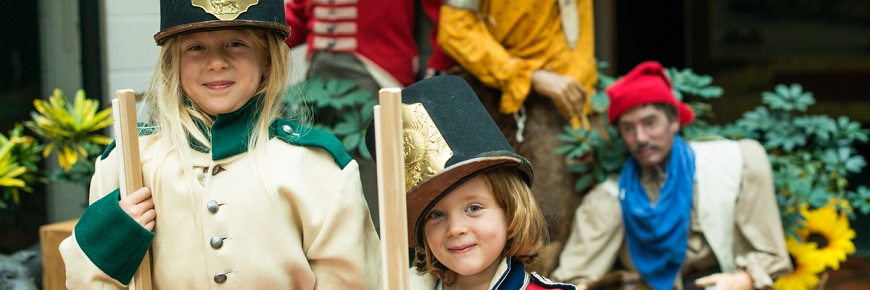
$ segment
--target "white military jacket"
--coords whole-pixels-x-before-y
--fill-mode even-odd
[[[118,204],[118,151],[109,149],[98,159],[90,193],[91,203],[76,226],[72,236],[63,241],[60,248],[67,272],[67,287],[71,289],[104,289],[125,288],[150,245],[152,261],[152,282],[155,289],[381,289],[381,257],[378,241],[361,188],[358,164],[349,157],[336,138],[322,131],[302,129],[290,121],[276,120],[271,127],[272,138],[258,168],[246,147],[252,117],[234,112],[217,118],[212,128],[213,150],[207,153],[190,149],[193,169],[184,171],[178,153],[155,136],[139,136],[144,186],[151,188],[157,216],[153,234],[147,231],[121,210]]]

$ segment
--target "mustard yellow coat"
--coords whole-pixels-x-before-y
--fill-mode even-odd
[[[578,25],[578,39],[573,47],[569,46],[562,28],[560,8],[556,1],[479,0],[474,2],[478,10],[454,7],[449,4],[442,6],[438,28],[438,43],[444,51],[485,85],[501,90],[500,112],[504,114],[517,112],[525,101],[531,90],[531,74],[536,70],[549,70],[572,78],[583,86],[588,97],[594,92],[597,79],[597,68],[594,56],[594,40],[592,0],[575,0]]]

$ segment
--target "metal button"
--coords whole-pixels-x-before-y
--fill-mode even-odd
[[[290,125],[285,124],[285,125],[282,126],[282,130],[286,133],[289,134],[293,134],[294,131]]]
[[[221,165],[214,165],[214,167],[212,169],[212,175],[214,176],[218,174],[222,169],[220,166]]]
[[[219,210],[219,206],[218,202],[214,200],[211,200],[207,202],[207,208],[210,212],[215,213]]]
[[[210,244],[212,248],[217,249],[221,248],[222,247],[224,238],[223,238],[219,236],[215,236],[210,239]]]
[[[227,280],[227,276],[226,273],[218,273],[218,274],[214,276],[214,281],[217,283],[223,283]]]

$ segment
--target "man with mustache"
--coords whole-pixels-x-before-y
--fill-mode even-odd
[[[588,286],[615,268],[637,271],[644,282],[655,289],[700,289],[711,286],[718,290],[733,289],[767,289],[772,287],[774,279],[791,271],[792,267],[785,247],[783,230],[775,198],[770,165],[763,147],[755,140],[721,140],[687,143],[678,134],[680,127],[694,121],[694,111],[674,97],[670,81],[658,62],[644,62],[607,89],[611,102],[608,109],[608,121],[617,128],[631,155],[625,163],[618,182],[613,180],[600,184],[589,193],[577,210],[569,239],[560,257],[560,265],[551,275],[554,280]]]

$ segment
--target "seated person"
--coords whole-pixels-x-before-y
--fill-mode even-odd
[[[569,238],[552,275],[552,279],[584,286],[596,281],[612,270],[617,261],[629,270],[636,270],[647,284],[656,289],[688,289],[715,285],[717,289],[764,289],[772,287],[774,279],[791,271],[792,267],[785,248],[784,234],[774,194],[770,164],[763,148],[754,140],[731,141],[727,140],[687,143],[678,134],[680,127],[693,121],[695,115],[688,106],[675,99],[670,82],[659,63],[645,61],[607,89],[611,101],[608,111],[608,121],[617,128],[631,155],[626,162],[617,182],[610,180],[593,188],[578,208]]]

